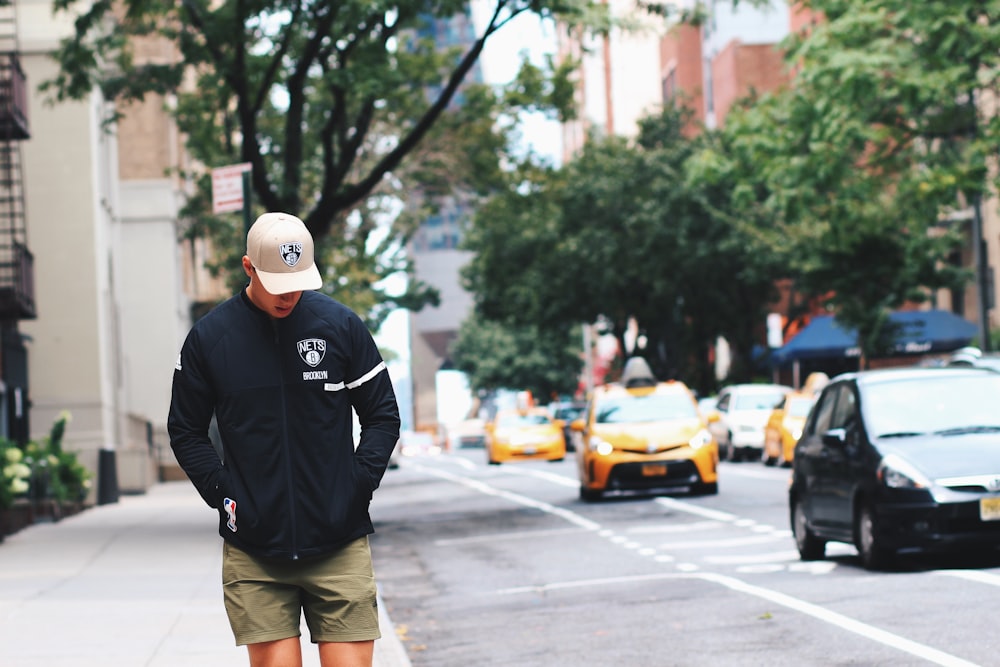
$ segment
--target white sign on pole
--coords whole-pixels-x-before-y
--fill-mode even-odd
[[[212,169],[212,192],[213,214],[237,211],[242,210],[244,205],[243,186],[243,173],[251,171],[251,162],[233,165]]]
[[[782,316],[778,313],[769,313],[766,318],[767,341],[770,348],[779,348],[783,346],[784,342],[784,338]]]

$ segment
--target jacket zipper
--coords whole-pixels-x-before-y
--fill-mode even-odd
[[[288,435],[287,404],[286,392],[284,382],[284,364],[280,346],[280,337],[277,321],[272,319],[271,323],[274,335],[274,341],[279,364],[279,381],[281,415],[282,441],[285,452],[285,470],[289,501],[289,522],[291,526],[291,558],[295,560],[299,559],[297,544],[297,525],[295,511],[296,502],[291,460],[292,453]]]

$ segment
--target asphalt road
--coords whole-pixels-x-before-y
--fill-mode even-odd
[[[588,504],[579,500],[573,455],[562,463],[527,462],[488,467],[481,449],[404,459],[400,468],[388,472],[375,496],[373,551],[384,602],[414,667],[627,665],[633,667],[908,665],[1000,665],[1000,641],[991,604],[1000,592],[1000,558],[997,553],[905,558],[895,572],[871,573],[861,568],[851,545],[829,544],[827,561],[800,563],[788,526],[785,494],[789,472],[755,463],[722,464],[718,496],[626,498]]]

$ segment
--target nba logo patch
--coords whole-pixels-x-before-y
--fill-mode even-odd
[[[224,500],[224,509],[228,517],[227,526],[233,533],[237,532],[236,517],[236,501],[227,497]]]

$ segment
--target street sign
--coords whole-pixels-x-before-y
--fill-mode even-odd
[[[249,162],[212,169],[212,192],[213,214],[244,210],[244,197],[243,174],[252,170]]]
[[[784,344],[783,319],[780,313],[768,313],[766,320],[767,340],[769,348],[781,348]]]

